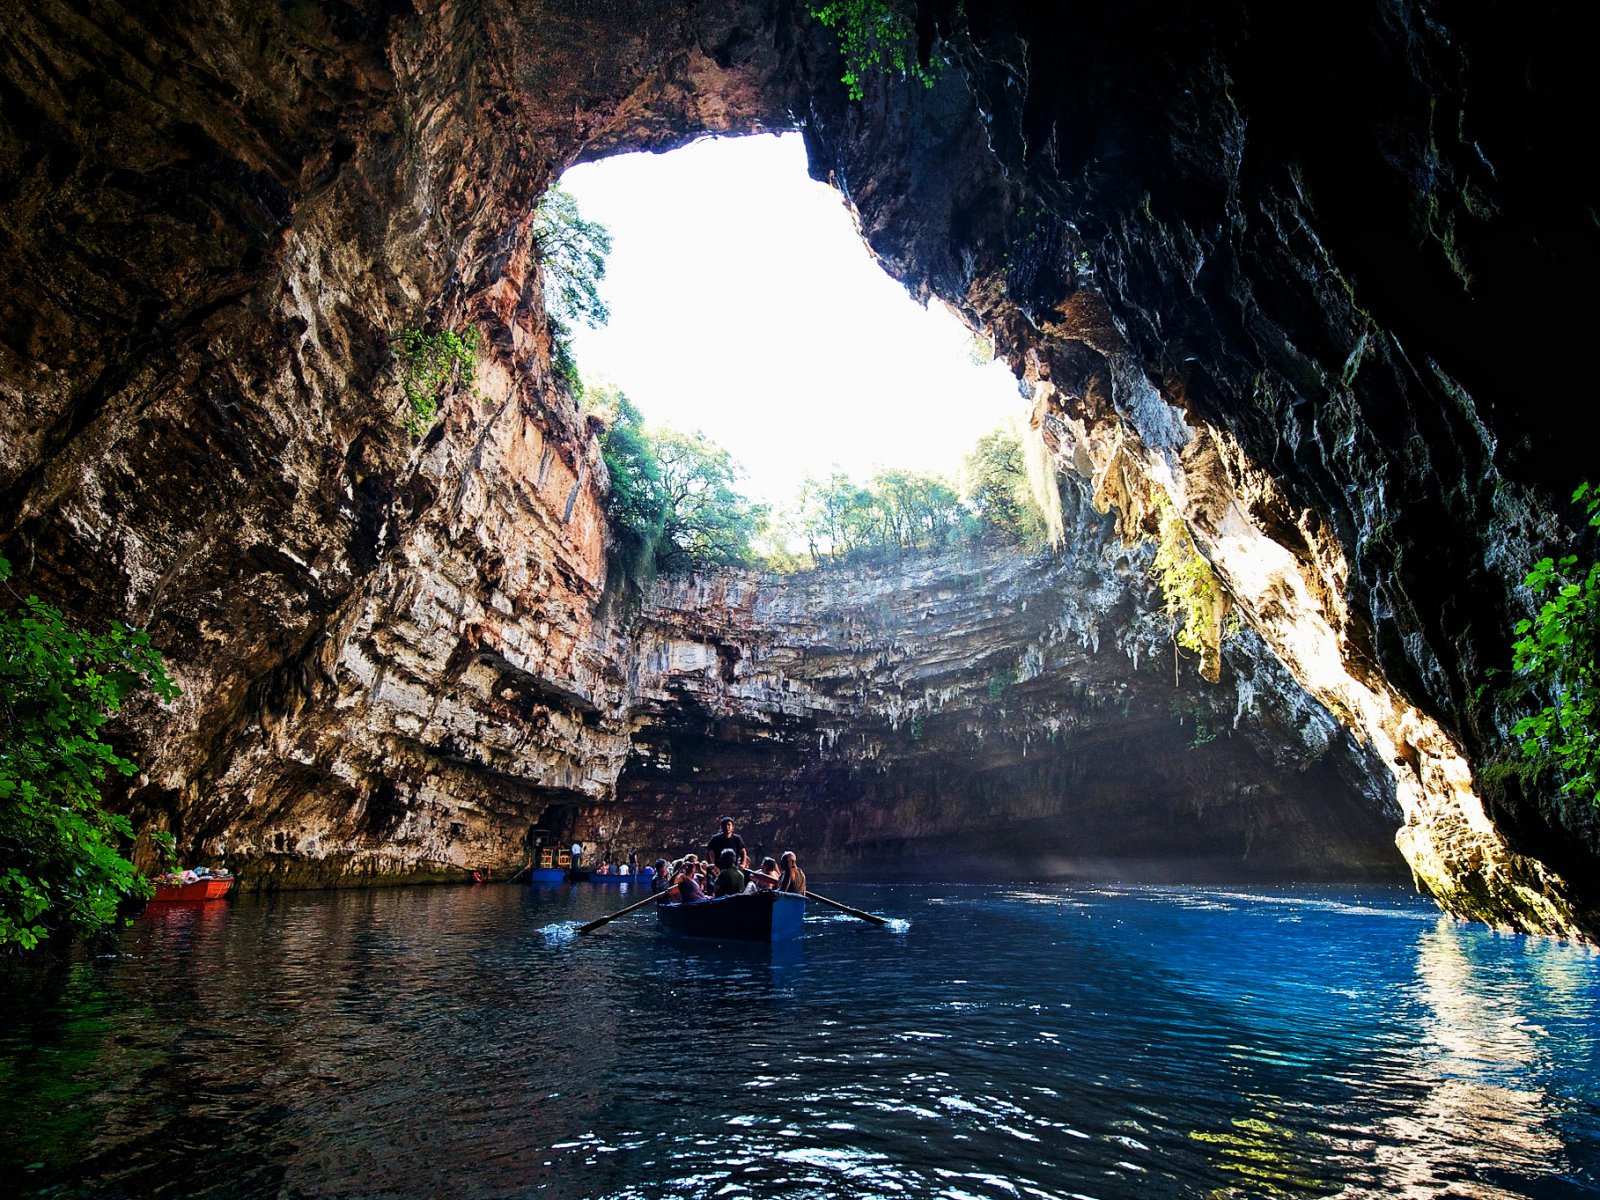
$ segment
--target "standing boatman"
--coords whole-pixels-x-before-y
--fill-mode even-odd
[[[748,856],[743,839],[734,832],[734,823],[731,818],[723,817],[720,822],[720,832],[712,837],[708,843],[708,858],[711,863],[721,863],[721,852],[726,849],[732,849],[735,853],[735,862],[738,867],[748,866]]]

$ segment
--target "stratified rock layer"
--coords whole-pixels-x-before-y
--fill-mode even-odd
[[[529,214],[556,172],[580,158],[714,133],[801,126],[817,173],[842,188],[882,262],[920,295],[940,295],[983,324],[1037,394],[1037,429],[1131,535],[1163,492],[1178,506],[1256,635],[1388,774],[1344,771],[1374,813],[1393,795],[1411,868],[1449,911],[1532,930],[1594,934],[1600,821],[1547,780],[1504,768],[1519,704],[1495,687],[1528,564],[1576,537],[1561,502],[1587,463],[1561,414],[1561,353],[1587,315],[1568,290],[1600,257],[1588,202],[1566,177],[1564,131],[1584,108],[1578,38],[1548,35],[1561,21],[1388,4],[1305,11],[1268,4],[918,4],[916,30],[945,63],[933,88],[877,76],[850,102],[830,36],[789,3],[367,5],[80,5],[6,3],[0,38],[0,538],[27,585],[90,620],[117,615],[150,626],[186,691],[174,710],[133,714],[147,772],[127,802],[196,846],[256,856],[262,878],[307,882],[448,870],[506,853],[513,827],[562,803],[583,833],[644,817],[678,782],[651,775],[704,749],[730,790],[748,776],[730,747],[768,720],[751,696],[725,729],[705,724],[738,691],[654,687],[625,630],[595,624],[603,582],[602,472],[589,428],[552,383]],[[1053,692],[1025,689],[1026,718],[971,698],[919,715],[952,748],[988,721],[1011,744],[951,773],[917,752],[915,696],[890,648],[859,680],[883,705],[859,714],[860,772],[828,783],[828,754],[794,757],[795,780],[851,814],[827,839],[881,854],[959,841],[952,807],[1028,787],[1045,825],[1068,819],[1060,779],[1031,761]],[[478,376],[419,446],[400,433],[392,335],[402,327],[472,323],[487,336]],[[759,607],[747,634],[699,641],[748,646],[769,675],[812,636],[770,625]],[[645,611],[644,638],[678,638],[670,592]],[[795,664],[794,686],[823,700],[843,693],[827,672]],[[1169,758],[1152,723],[1142,752],[1154,771]],[[1132,790],[1104,771],[1088,775],[1107,797]],[[769,836],[791,835],[775,806]]]
[[[602,849],[671,846],[686,828],[709,834],[721,815],[734,815],[753,850],[822,853],[829,868],[918,875],[996,874],[1162,879],[1391,877],[1399,865],[1388,834],[1397,813],[1382,770],[1246,636],[1232,644],[1225,686],[1205,685],[1186,667],[1175,680],[1166,626],[1147,609],[1144,557],[1118,548],[1105,525],[1091,522],[1058,554],[1026,559],[1002,547],[828,570],[784,581],[733,576],[691,580],[658,588],[635,633],[641,663],[630,753]]]

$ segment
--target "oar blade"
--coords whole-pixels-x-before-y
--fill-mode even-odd
[[[590,932],[603,926],[613,920],[655,902],[659,901],[666,893],[654,894],[615,912],[589,922],[576,928],[575,933],[582,934]]]
[[[881,926],[887,926],[891,923],[888,919],[857,909],[809,890],[806,894],[807,899],[818,901],[828,906],[873,924]]]

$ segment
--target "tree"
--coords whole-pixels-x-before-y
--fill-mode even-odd
[[[575,197],[557,185],[548,190],[536,210],[532,226],[532,242],[543,267],[551,340],[552,370],[565,381],[573,394],[581,394],[582,384],[571,348],[571,321],[578,320],[594,328],[609,321],[609,310],[599,293],[612,243],[606,226],[583,218]]]
[[[609,309],[598,293],[612,245],[610,233],[604,225],[583,218],[575,196],[558,185],[549,188],[536,210],[532,228],[532,239],[544,270],[548,311],[563,321],[580,320],[591,326],[604,325],[609,319]]]
[[[607,421],[600,448],[612,482],[605,507],[612,535],[608,557],[609,587],[636,592],[658,574],[683,574],[707,567],[745,565],[753,559],[752,541],[763,529],[767,511],[741,495],[735,486],[741,471],[728,452],[699,433],[687,434],[666,428],[645,426],[638,408],[617,388],[604,385],[590,387],[587,404]]]
[[[128,697],[147,686],[159,699],[173,700],[179,693],[146,633],[115,622],[105,634],[93,635],[74,629],[57,609],[30,595],[15,608],[0,611],[0,882],[0,944],[31,948],[58,929],[90,934],[113,924],[123,900],[148,897],[153,891],[122,852],[135,833],[128,817],[105,810],[99,790],[108,773],[133,776],[137,766],[100,740],[100,730]],[[10,564],[0,556],[0,584],[10,578]],[[157,840],[170,850],[170,836]]]
[[[657,549],[657,568],[664,574],[683,574],[702,567],[742,565],[752,560],[751,541],[760,528],[766,511],[737,492],[735,485],[740,472],[728,451],[697,432],[688,434],[662,427],[651,432],[663,486],[664,508],[663,534]]]
[[[1000,428],[982,437],[964,460],[962,495],[982,523],[1030,550],[1042,550],[1048,540],[1044,519],[1033,496],[1021,439],[1007,429]]]
[[[611,483],[606,498],[606,515],[611,536],[607,548],[607,587],[617,592],[636,592],[652,580],[657,572],[656,551],[665,529],[665,500],[661,469],[637,407],[613,385],[586,388],[586,404],[607,422],[601,438],[601,450]]]
[[[837,470],[825,477],[808,476],[801,486],[795,522],[805,537],[813,560],[838,559],[865,553],[885,553],[940,549],[962,535],[969,514],[953,487],[937,475],[900,469],[883,469],[862,485],[845,473]]]

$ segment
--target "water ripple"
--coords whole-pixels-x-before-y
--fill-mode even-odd
[[[122,955],[0,989],[0,1108],[8,1122],[0,1169],[24,1194],[246,1196],[856,1197],[1563,1196],[1594,1192],[1600,1157],[1600,955],[1455,925],[1405,894],[1106,887],[940,887],[861,888],[848,902],[896,916],[893,929],[814,915],[799,946],[736,946],[671,939],[645,914],[621,917],[601,936],[577,937],[576,927],[617,907],[600,889],[431,889],[242,899],[179,918],[146,915],[126,937]]]

